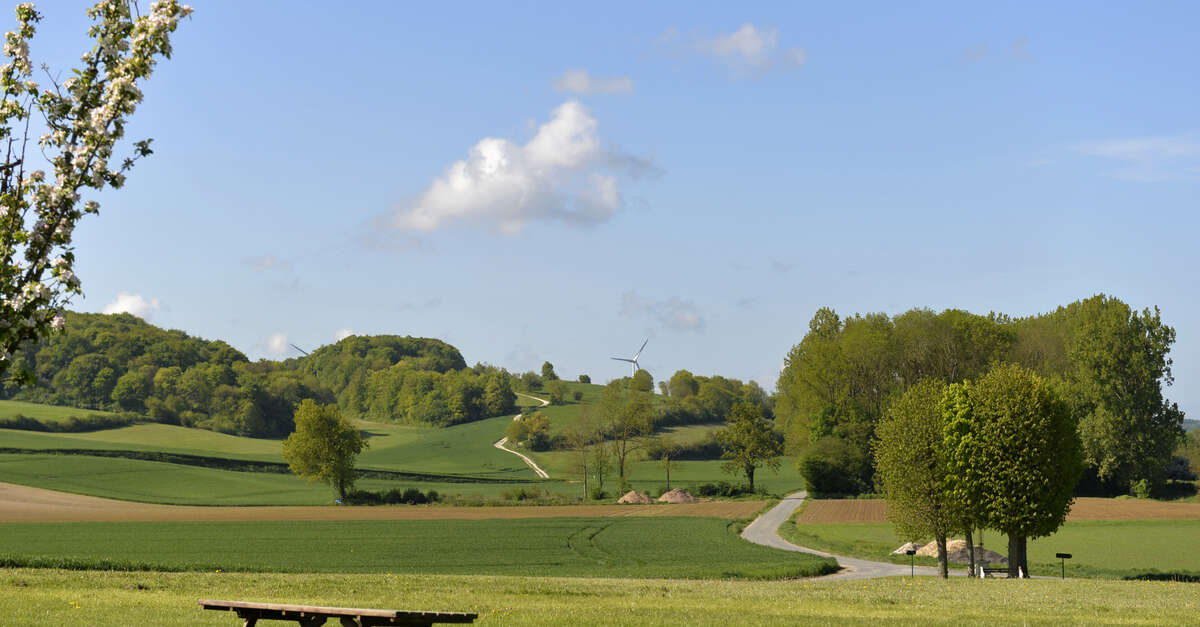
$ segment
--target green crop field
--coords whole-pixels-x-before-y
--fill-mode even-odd
[[[165,570],[481,574],[640,578],[784,578],[809,576],[837,569],[833,561],[806,554],[780,551],[748,543],[737,535],[739,528],[727,520],[709,518],[637,517],[490,520],[321,521],[60,523],[0,523],[0,564],[3,559],[77,560],[116,563],[131,562]]]
[[[65,420],[70,417],[82,417],[92,415],[102,415],[111,413],[93,410],[9,400],[0,400],[0,418],[9,418],[21,415],[38,420],[48,422]]]
[[[335,497],[330,488],[324,484],[308,482],[290,474],[255,472],[239,472],[151,461],[71,455],[0,455],[0,480],[47,489],[136,502],[189,505],[330,505]],[[413,487],[424,491],[435,490],[444,495],[493,496],[520,486],[566,486],[558,483],[500,484],[424,481],[393,481],[361,478],[355,487],[375,491]]]
[[[1194,624],[1200,609],[1195,584],[1102,581],[918,579],[890,579],[856,582],[782,581],[777,582],[649,580],[487,576],[409,575],[73,572],[57,570],[6,569],[0,572],[0,616],[20,623],[54,625],[156,625],[170,627],[199,625],[231,627],[241,623],[231,613],[200,610],[196,599],[207,598],[346,606],[471,612],[479,614],[478,625],[645,625],[918,624]]]
[[[1060,572],[1059,560],[1054,557],[1057,552],[1071,553],[1073,557],[1067,564],[1067,575],[1072,576],[1099,577],[1123,577],[1155,572],[1200,575],[1200,551],[1194,550],[1200,535],[1200,520],[1123,520],[1119,521],[1077,521],[1065,523],[1059,531],[1048,537],[1031,540],[1028,546],[1030,569],[1034,575],[1054,575]],[[785,522],[779,534],[795,544],[840,554],[871,559],[908,563],[906,556],[890,556],[893,550],[907,540],[898,539],[889,523],[794,524]],[[984,546],[1001,554],[1007,554],[1007,537],[988,529],[983,539]],[[923,564],[934,565],[933,558],[924,558]]]

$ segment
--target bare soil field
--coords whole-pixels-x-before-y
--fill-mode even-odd
[[[1126,499],[1088,498],[1077,498],[1068,517],[1072,521],[1170,519],[1200,519],[1200,503],[1189,502],[1179,503]],[[886,522],[886,502],[882,500],[811,500],[794,522],[800,524],[849,523],[875,523]]]
[[[766,505],[765,501],[713,502],[678,504],[481,507],[420,506],[332,506],[314,507],[292,506],[257,507],[208,507],[143,504],[59,492],[0,482],[0,522],[242,521],[363,520],[415,520],[460,519],[464,520],[581,517],[624,517],[677,516],[734,519],[749,518]]]

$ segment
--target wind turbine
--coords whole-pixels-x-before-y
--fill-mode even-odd
[[[638,359],[642,351],[648,342],[648,337],[643,344],[631,359],[627,358],[613,357],[611,359],[628,362],[632,364],[632,374],[635,374],[639,368]]]

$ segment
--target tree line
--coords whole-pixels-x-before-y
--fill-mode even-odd
[[[1163,484],[1173,452],[1182,439],[1183,411],[1164,397],[1163,387],[1172,384],[1169,353],[1176,332],[1162,321],[1158,308],[1135,311],[1119,299],[1100,294],[1034,317],[1014,318],[1001,314],[979,315],[960,310],[914,309],[893,317],[882,314],[859,314],[843,319],[833,309],[822,308],[812,317],[807,334],[787,355],[775,399],[775,414],[789,451],[800,456],[800,469],[813,490],[831,493],[865,493],[875,491],[878,470],[871,453],[878,425],[889,408],[911,387],[925,378],[954,383],[978,380],[999,364],[1016,364],[1038,375],[1064,400],[1080,437],[1084,467],[1078,489],[1088,494],[1150,493]]]
[[[161,422],[256,437],[284,437],[294,430],[294,412],[304,398],[323,404],[336,403],[348,414],[380,421],[442,426],[516,411],[511,374],[484,364],[469,369],[456,348],[438,340],[397,336],[351,337],[297,359],[252,362],[227,343],[193,337],[181,331],[161,329],[129,314],[92,314],[67,312],[64,330],[24,346],[12,356],[13,368],[32,376],[8,378],[0,390],[3,398],[136,414]]]

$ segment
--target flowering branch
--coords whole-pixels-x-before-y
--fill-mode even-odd
[[[71,240],[76,225],[84,214],[98,214],[99,204],[89,199],[80,208],[80,190],[123,186],[126,172],[136,160],[151,154],[149,139],[132,143],[133,155],[124,159],[118,169],[108,167],[116,146],[124,137],[126,121],[143,99],[138,84],[150,77],[159,57],[171,58],[170,37],[181,19],[193,11],[175,0],[158,0],[146,15],[133,15],[128,0],[102,0],[86,12],[94,23],[88,31],[96,45],[81,57],[82,66],[60,84],[51,78],[52,88],[39,91],[29,57],[29,42],[41,17],[30,2],[16,6],[17,29],[4,34],[3,54],[9,62],[0,67],[0,142],[6,143],[4,161],[0,166],[0,378],[11,375],[29,381],[30,373],[12,371],[11,354],[22,344],[63,328],[62,309],[71,297],[81,293],[80,282],[73,270],[75,258]],[[42,154],[52,167],[50,175],[38,168],[26,173],[26,154],[30,120],[36,112],[48,131],[39,140]],[[12,132],[19,124],[25,127],[20,138]]]

